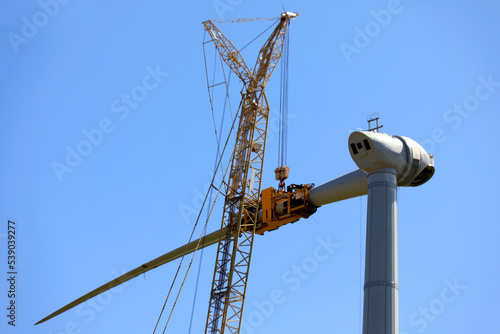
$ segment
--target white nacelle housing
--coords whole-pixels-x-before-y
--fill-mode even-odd
[[[369,131],[356,131],[351,134],[348,141],[351,157],[360,169],[369,174],[378,170],[390,168],[395,170],[397,174],[398,186],[418,186],[428,181],[434,175],[434,157],[426,152],[418,143],[409,138],[401,136],[392,136],[382,133],[377,133]]]

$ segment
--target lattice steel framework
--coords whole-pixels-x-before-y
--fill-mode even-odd
[[[243,82],[242,97],[239,110],[240,116],[235,146],[232,157],[231,168],[227,186],[221,230],[228,234],[219,242],[214,273],[205,334],[225,333],[226,328],[231,333],[239,333],[243,310],[255,228],[259,208],[260,192],[269,113],[269,107],[264,89],[282,54],[283,46],[289,21],[296,14],[290,13],[283,13],[277,26],[260,51],[253,73],[248,68],[239,52],[210,20],[203,23],[223,60]]]

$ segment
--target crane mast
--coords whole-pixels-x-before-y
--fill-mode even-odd
[[[231,167],[226,189],[221,231],[225,231],[219,242],[210,297],[206,328],[206,334],[225,333],[226,328],[230,333],[239,333],[240,330],[253,242],[260,206],[260,194],[269,112],[269,107],[265,92],[265,87],[281,57],[286,33],[290,18],[294,18],[299,14],[286,12],[281,15],[279,23],[260,51],[253,72],[249,70],[239,52],[211,21],[204,22],[205,29],[211,37],[223,60],[243,82],[242,97],[240,105],[240,116],[235,145],[232,156]]]

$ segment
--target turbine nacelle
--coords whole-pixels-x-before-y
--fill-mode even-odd
[[[382,133],[377,133],[369,131],[357,131],[350,134],[348,142],[349,150],[352,158],[360,169],[346,174],[314,188],[309,191],[309,202],[315,206],[319,206],[360,196],[367,194],[368,180],[368,174],[385,169],[393,169],[397,173],[397,186],[419,186],[428,181],[434,175],[434,158],[412,139],[401,136],[392,136]]]
[[[434,157],[426,152],[418,143],[408,137],[398,136],[392,136],[387,134],[368,131],[356,131],[351,134],[348,141],[351,157],[360,169],[369,174],[378,170],[387,169],[394,169],[397,174],[397,182],[398,186],[418,186],[423,184],[429,180],[434,174]]]

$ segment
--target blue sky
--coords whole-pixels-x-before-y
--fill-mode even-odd
[[[0,16],[0,186],[0,250],[2,277],[7,277],[7,220],[12,219],[17,223],[17,329],[7,325],[7,279],[0,280],[0,331],[10,333],[151,333],[155,324],[179,262],[172,263],[141,276],[122,287],[40,325],[33,324],[55,310],[109,280],[187,242],[195,221],[185,210],[196,210],[210,180],[217,148],[207,92],[202,43],[204,20],[211,19],[278,16],[283,10],[283,1],[218,0],[214,1],[170,2],[44,0],[2,1]],[[495,174],[500,160],[494,152],[500,105],[500,5],[494,1],[376,1],[286,1],[286,9],[301,14],[291,25],[290,44],[288,165],[292,168],[289,182],[320,184],[357,168],[348,153],[347,139],[351,131],[367,127],[366,115],[379,112],[384,132],[414,138],[435,156],[436,172],[432,180],[419,188],[399,189],[399,243],[400,329],[402,334],[487,332],[495,328],[500,290],[497,281],[500,231],[496,209],[500,183]],[[322,207],[312,218],[256,238],[244,314],[244,333],[306,332],[331,333],[360,333],[361,324],[366,196]],[[197,255],[167,332],[187,333],[193,315],[192,334],[204,331],[216,249],[212,247]],[[272,112],[263,186],[277,186],[273,173],[277,163],[277,112],[279,105],[279,72],[273,74],[267,93]],[[220,29],[240,48],[269,25],[262,23],[220,24]],[[209,232],[219,228],[221,212],[216,212],[208,225]],[[250,67],[256,62],[251,47],[244,55]],[[198,268],[200,279],[192,313]],[[237,107],[239,95],[233,95],[232,103]],[[316,257],[320,248],[329,256]],[[213,111],[219,121],[223,110]]]

